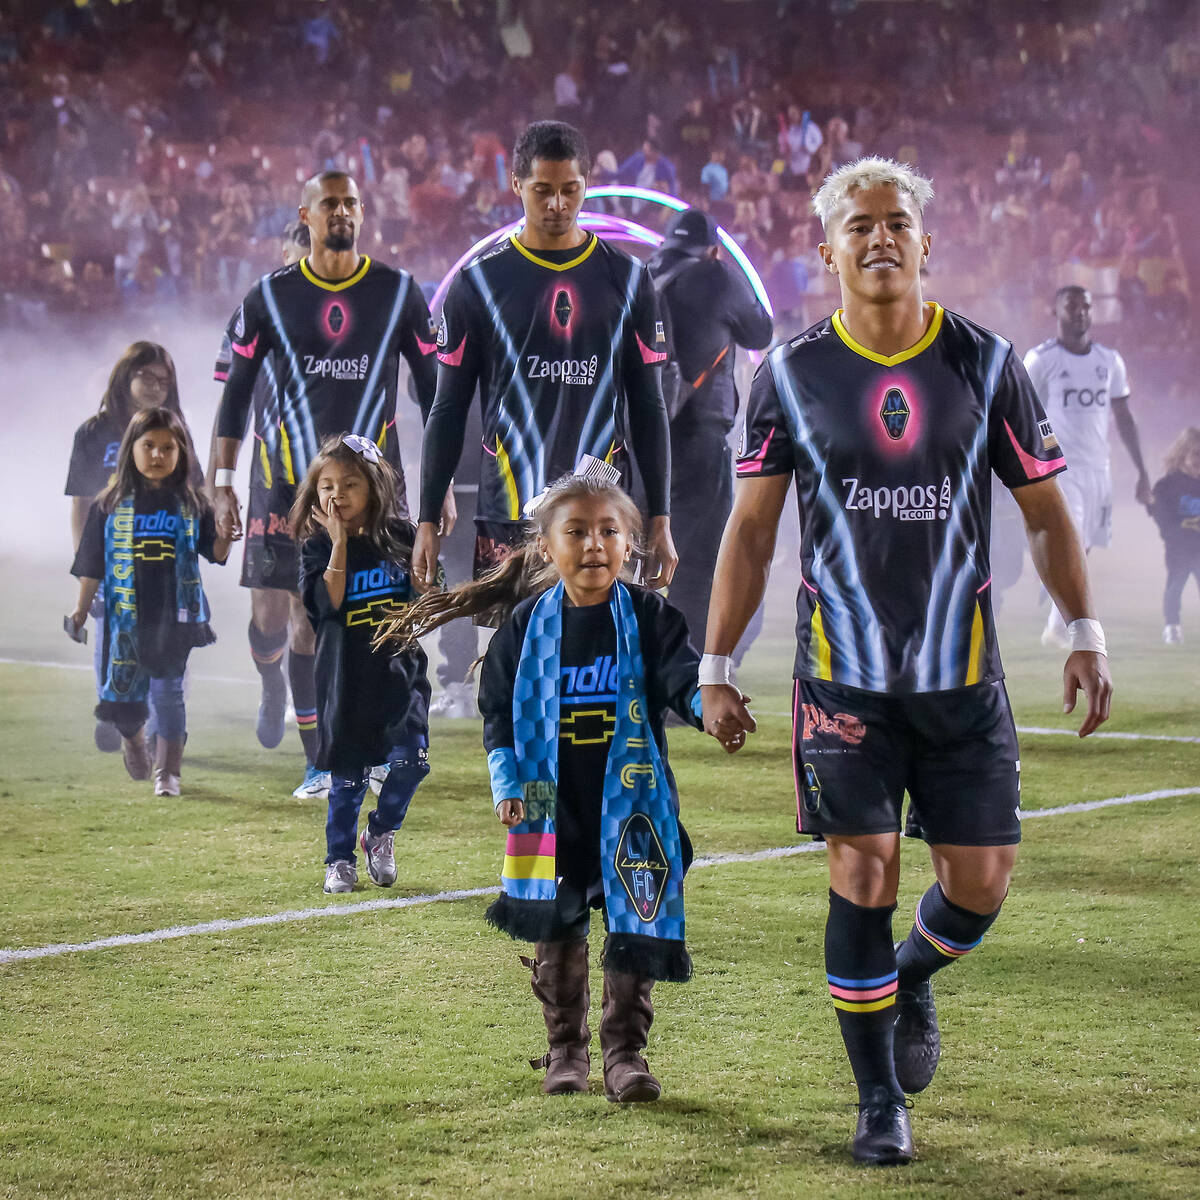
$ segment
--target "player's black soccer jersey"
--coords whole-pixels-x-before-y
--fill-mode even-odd
[[[423,414],[429,412],[435,381],[433,327],[423,295],[409,273],[377,263],[363,255],[359,269],[348,279],[334,283],[314,275],[307,258],[263,277],[247,295],[234,322],[231,340],[232,364],[218,415],[218,436],[240,439],[245,433],[255,385],[264,358],[270,353],[277,383],[278,463],[289,484],[301,480],[324,437],[348,431],[374,439],[394,466],[401,466],[394,428],[399,357],[403,353],[413,373]]]
[[[439,333],[438,394],[425,431],[420,520],[437,522],[444,494],[459,460],[467,411],[478,383],[482,406],[483,446],[466,452],[482,455],[477,518],[495,522],[519,522],[524,504],[587,454],[627,467],[626,438],[630,440],[645,482],[651,517],[668,512],[669,450],[658,368],[666,355],[649,272],[642,263],[592,235],[583,246],[564,251],[530,251],[514,237],[463,267],[446,296]]]
[[[883,693],[933,692],[998,679],[1002,672],[990,606],[989,543],[992,470],[1010,489],[1055,475],[1066,466],[1024,366],[1006,339],[934,304],[929,330],[917,345],[891,358],[876,354],[854,342],[836,314],[771,352],[756,375],[748,408],[745,443],[736,468],[741,479],[794,472],[803,519],[795,675]]]

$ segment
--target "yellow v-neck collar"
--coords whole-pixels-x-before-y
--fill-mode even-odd
[[[344,280],[335,282],[323,279],[312,271],[307,256],[300,260],[300,268],[302,273],[307,280],[322,289],[333,292],[344,290],[352,286],[364,277],[371,264],[369,256],[363,255],[359,266],[351,276]]]
[[[541,257],[522,244],[515,234],[510,234],[510,240],[514,247],[526,258],[538,265],[554,271],[560,272],[568,270],[580,264],[590,256],[596,247],[599,239],[595,234],[591,234],[589,239],[581,253],[575,257],[565,262],[559,263]]]
[[[888,356],[879,354],[863,346],[855,340],[847,330],[842,320],[842,309],[838,309],[833,315],[832,322],[836,334],[849,349],[873,362],[887,366],[893,366],[909,360],[919,355],[932,344],[940,331],[945,311],[940,304],[930,301],[926,305],[933,310],[929,326],[919,341],[912,346],[894,355]]]

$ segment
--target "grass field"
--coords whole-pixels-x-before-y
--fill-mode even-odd
[[[1177,789],[1190,793],[1031,821],[1006,912],[980,950],[937,978],[945,1051],[936,1081],[912,1112],[919,1159],[905,1170],[865,1173],[849,1161],[853,1090],[823,982],[824,853],[706,866],[689,876],[689,937],[697,970],[691,985],[660,985],[649,1059],[665,1088],[659,1104],[623,1110],[603,1100],[596,1043],[591,1094],[547,1099],[526,1063],[544,1037],[516,946],[483,925],[484,898],[412,905],[0,963],[0,1197],[733,1196],[826,1197],[1193,1197],[1200,1193],[1200,886],[1197,881],[1200,742],[1023,737],[1024,804],[1030,813],[1069,804]],[[495,885],[501,850],[475,724],[446,721],[434,727],[431,774],[398,841],[400,884],[334,899],[320,894],[323,807],[289,798],[298,775],[294,736],[268,754],[252,738],[256,691],[243,646],[246,604],[228,576],[211,580],[221,643],[194,656],[183,799],[157,799],[91,746],[89,675],[28,662],[87,663],[56,629],[73,591],[58,569],[7,562],[0,616],[4,709],[0,720],[1,952],[232,919]],[[735,759],[688,730],[671,736],[686,822],[701,856],[796,845],[785,714],[790,644],[786,597],[776,604],[743,676],[762,716],[762,733]],[[1157,550],[1134,531],[1134,553],[1097,555],[1096,575],[1118,689],[1111,730],[1185,738],[1200,736],[1200,607],[1189,597],[1186,647],[1159,645]],[[1001,621],[1018,724],[1063,729],[1058,664],[1036,645],[1040,616],[1028,577],[1010,596]],[[921,846],[905,844],[899,933],[931,876]]]

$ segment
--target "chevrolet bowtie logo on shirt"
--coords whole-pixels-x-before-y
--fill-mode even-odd
[[[613,713],[604,709],[578,709],[560,718],[559,731],[560,740],[565,740],[574,746],[606,744],[611,741],[615,733],[616,721]]]

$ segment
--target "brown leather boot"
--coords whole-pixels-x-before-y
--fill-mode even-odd
[[[122,736],[123,761],[129,776],[136,781],[147,780],[151,777],[152,764],[151,755],[143,726],[132,736]]]
[[[588,975],[588,944],[586,938],[571,941],[536,943],[534,960],[522,956],[522,962],[532,970],[531,986],[534,994],[542,1003],[549,1045],[548,1053],[540,1058],[530,1060],[532,1067],[547,1069],[542,1089],[547,1095],[587,1091],[590,1062],[588,1012],[590,998]]]
[[[158,736],[156,740],[154,774],[155,794],[159,796],[179,796],[182,759],[185,744],[183,739],[168,740]]]
[[[605,970],[600,1037],[604,1063],[605,1096],[612,1102],[624,1103],[654,1101],[660,1097],[661,1084],[651,1073],[641,1052],[645,1049],[654,1011],[651,1000],[652,978],[627,973]]]

